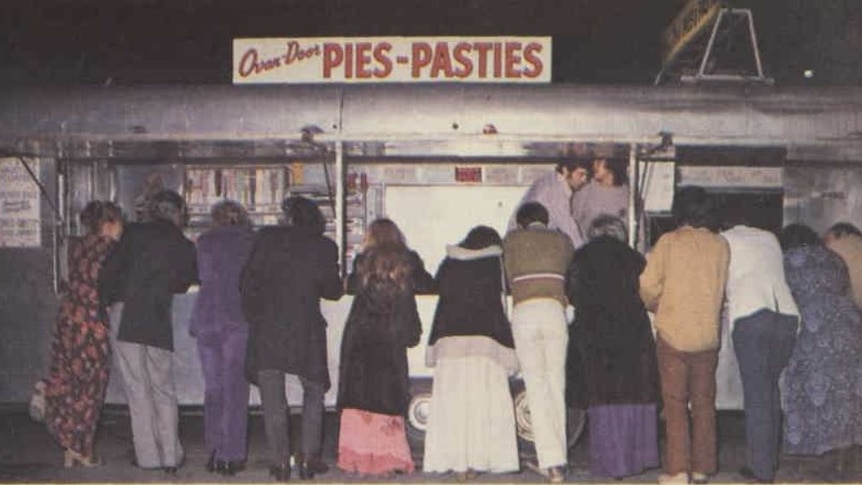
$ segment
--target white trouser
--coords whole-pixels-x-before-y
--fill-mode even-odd
[[[565,390],[565,368],[568,334],[563,304],[554,299],[531,299],[515,305],[512,314],[512,327],[516,353],[520,362],[526,391],[539,467],[544,468],[567,465]]]

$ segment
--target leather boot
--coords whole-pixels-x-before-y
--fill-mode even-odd
[[[327,473],[330,468],[317,456],[308,455],[301,453],[296,455],[296,460],[301,480],[308,480],[313,479],[315,475]]]

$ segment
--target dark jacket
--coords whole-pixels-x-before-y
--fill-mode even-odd
[[[404,252],[404,264],[411,265],[412,278],[405,290],[391,294],[381,293],[372,288],[363,288],[359,283],[360,278],[356,270],[350,276],[351,287],[356,293],[346,324],[342,341],[339,381],[338,409],[352,408],[388,415],[404,415],[410,398],[409,385],[409,373],[406,350],[419,343],[422,330],[414,295],[418,285],[423,285],[426,291],[433,289],[433,277],[424,270],[424,265],[415,252]],[[356,260],[357,266],[365,255],[360,255]]]
[[[202,234],[197,240],[197,254],[199,274],[201,285],[191,317],[189,332],[195,337],[211,334],[216,334],[223,330],[247,329],[248,325],[242,312],[239,289],[239,281],[241,270],[250,253],[254,237],[253,231],[248,226],[231,225],[214,228]]]
[[[343,295],[343,286],[339,273],[337,245],[329,239],[300,227],[281,226],[262,228],[255,239],[251,254],[242,271],[240,289],[243,313],[250,326],[246,367],[248,376],[254,383],[258,371],[264,369],[279,370],[330,386],[327,358],[326,322],[320,310],[320,298],[336,300]]]
[[[514,348],[511,328],[503,306],[503,287],[502,252],[500,246],[493,246],[479,250],[469,250],[456,246],[448,248],[446,257],[438,269],[436,280],[440,294],[429,339],[429,345],[433,345],[441,338],[451,336],[485,336],[508,348]]]
[[[124,303],[118,334],[118,341],[142,344],[173,351],[172,303],[173,293],[184,293],[197,278],[195,246],[185,237],[180,229],[170,222],[161,220],[149,222],[128,224],[124,229],[123,234],[115,249],[106,259],[99,280],[100,293],[106,304],[119,301]]]
[[[570,328],[567,362],[567,402],[581,408],[604,404],[641,404],[657,402],[658,376],[654,341],[648,315],[639,294],[639,276],[645,265],[644,257],[623,243],[608,237],[601,237],[591,241],[577,251],[567,276],[567,294],[575,309],[575,321]]]

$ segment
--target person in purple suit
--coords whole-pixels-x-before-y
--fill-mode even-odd
[[[244,375],[246,350],[249,330],[240,305],[239,279],[242,268],[251,250],[254,236],[246,210],[238,203],[226,200],[213,205],[211,214],[214,227],[201,235],[197,241],[197,257],[201,287],[191,317],[190,332],[197,340],[197,346],[205,381],[204,414],[205,444],[209,457],[206,470],[228,476],[243,469],[246,458],[247,412],[249,396],[249,384]]]

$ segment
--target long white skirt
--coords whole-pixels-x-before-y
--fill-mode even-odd
[[[513,404],[506,371],[500,363],[486,356],[438,358],[435,369],[428,428],[426,433],[423,472],[464,472],[469,469],[478,471],[502,473],[519,470],[519,464]]]

